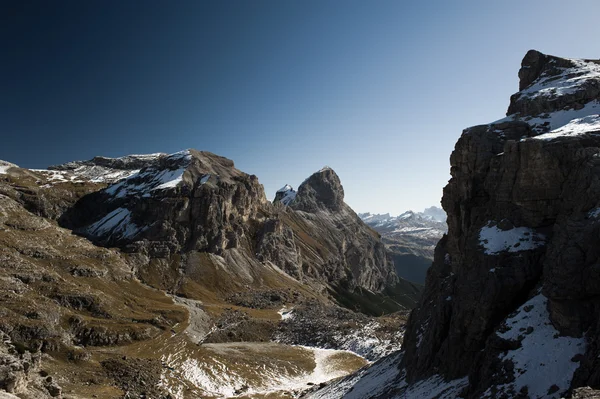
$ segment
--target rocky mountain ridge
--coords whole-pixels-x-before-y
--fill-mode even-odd
[[[598,248],[600,181],[600,127],[599,123],[600,77],[599,61],[564,59],[531,50],[524,58],[519,73],[521,90],[512,96],[507,117],[489,124],[465,129],[450,158],[452,178],[444,190],[442,204],[448,215],[448,233],[436,247],[434,262],[428,273],[424,295],[410,317],[401,354],[378,362],[374,367],[317,392],[311,397],[430,398],[532,398],[593,397],[600,388],[598,369],[600,326],[598,315],[598,266],[600,262]]]

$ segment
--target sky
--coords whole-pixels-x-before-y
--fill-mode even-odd
[[[409,209],[418,211],[440,202],[443,187],[449,179],[449,157],[463,128],[503,118],[512,93],[517,92],[520,61],[529,49],[571,58],[600,58],[600,26],[597,22],[600,6],[598,0],[458,1],[252,0],[186,1],[14,1],[4,2],[0,14],[0,41],[3,56],[0,65],[0,158],[32,169],[91,157],[162,152],[170,153],[189,148],[208,151],[230,158],[241,171],[257,175],[270,200],[285,183],[296,187],[309,175],[327,165],[336,170],[344,186],[346,202],[358,212],[399,214]]]

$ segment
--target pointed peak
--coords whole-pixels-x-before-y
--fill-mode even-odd
[[[290,191],[295,191],[291,185],[287,184],[281,188],[278,191],[277,189],[277,193],[284,193]]]
[[[296,192],[291,185],[287,184],[275,193],[276,195],[272,203],[280,203],[286,206],[292,203],[296,197],[297,193]]]
[[[341,209],[344,203],[344,191],[339,177],[334,170],[328,167],[325,167],[314,173],[302,183],[298,189],[298,194],[293,208],[308,212],[315,212],[319,210],[337,211]]]

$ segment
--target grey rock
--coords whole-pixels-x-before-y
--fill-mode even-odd
[[[299,186],[297,195],[293,205],[293,209],[299,210],[312,213],[321,210],[326,210],[335,212],[341,210],[344,203],[344,191],[338,176],[331,168],[326,167],[312,175]]]

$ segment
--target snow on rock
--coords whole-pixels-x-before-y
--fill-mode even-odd
[[[553,73],[551,74],[543,73],[534,83],[520,92],[521,95],[533,98],[538,96],[555,97],[571,94],[583,89],[583,85],[588,81],[594,79],[600,79],[600,66],[594,62],[576,59],[568,59],[572,62],[572,67],[564,68],[554,67],[562,72],[558,74]],[[555,63],[553,59],[550,63]]]
[[[377,360],[387,355],[400,349],[404,335],[405,330],[402,328],[397,330],[393,336],[382,338],[378,332],[381,326],[377,321],[373,321],[349,333],[339,333],[333,336],[339,348],[355,353],[371,361]]]
[[[600,115],[594,114],[570,120],[567,124],[551,131],[550,132],[533,137],[533,139],[542,140],[553,140],[562,137],[577,136],[590,133],[600,134]]]
[[[500,356],[500,360],[510,361],[514,366],[514,381],[500,386],[496,386],[492,394],[492,389],[487,391],[484,397],[498,397],[503,393],[518,392],[526,386],[530,398],[560,398],[569,387],[574,373],[579,366],[579,361],[573,361],[576,355],[585,353],[586,348],[585,339],[560,336],[558,331],[552,325],[547,308],[547,299],[543,294],[539,294],[525,303],[517,310],[516,314],[505,321],[505,328],[496,333],[501,338],[509,340],[520,340],[520,348],[511,350]]]
[[[598,116],[600,112],[600,104],[598,100],[590,99],[585,103],[576,100],[580,97],[584,99],[589,89],[600,86],[600,65],[596,62],[587,60],[569,59],[563,60],[567,66],[558,66],[557,60],[549,60],[549,67],[529,86],[514,95],[513,101],[519,102],[532,101],[542,101],[550,104],[561,98],[574,98],[573,102],[568,102],[553,112],[541,112],[536,115],[522,115],[518,112],[514,113],[491,124],[491,126],[508,121],[520,121],[528,123],[537,134],[549,134],[542,137],[534,137],[540,139],[549,140],[559,137],[581,134],[598,130]],[[497,130],[500,135],[503,130]]]
[[[134,237],[147,228],[145,227],[140,227],[131,221],[131,212],[125,208],[117,208],[102,218],[84,229],[87,233],[93,236],[105,236],[118,239],[125,238],[130,238]]]
[[[59,165],[50,166],[47,170],[37,170],[38,172],[59,174],[65,177],[66,181],[71,181],[76,178],[82,181],[90,181],[94,183],[106,183],[111,184],[128,177],[138,172],[143,168],[158,163],[161,158],[167,157],[167,154],[161,153],[156,153],[152,154],[136,154],[115,158],[99,156],[87,161],[75,161],[69,162]]]
[[[385,394],[389,387],[393,387],[404,382],[400,378],[400,372],[397,367],[402,357],[402,352],[397,352],[384,358],[373,364],[368,368],[364,368],[353,374],[341,380],[335,382],[315,392],[309,394],[305,397],[312,399],[364,399],[379,396]]]
[[[129,177],[139,172],[139,170],[110,170],[105,168],[94,166],[83,170],[84,168],[74,170],[74,174],[80,176],[89,177],[91,182],[98,183],[110,183],[118,181]]]
[[[18,166],[9,162],[4,161],[0,160],[0,174],[7,174],[8,169],[13,168],[18,168]]]
[[[397,367],[402,357],[402,352],[396,352],[361,370],[352,375],[337,381],[317,391],[310,393],[305,397],[312,399],[361,399],[376,398],[403,399],[454,399],[458,397],[462,389],[469,385],[467,377],[446,382],[441,376],[436,375],[411,385],[407,384],[402,372]]]
[[[524,227],[514,227],[510,229],[503,230],[490,221],[487,226],[482,227],[479,234],[479,243],[484,249],[485,254],[490,255],[496,255],[503,251],[516,252],[530,250],[545,245],[545,236],[536,232],[530,228]]]
[[[411,218],[415,216],[415,213],[412,211],[408,211],[398,216],[399,221],[400,220],[407,219]]]
[[[169,189],[178,186],[182,181],[183,175],[191,161],[191,154],[187,151],[177,152],[166,157],[166,162],[174,166],[172,169],[156,166],[152,166],[145,168],[114,184],[105,189],[105,193],[116,198],[122,198],[130,196],[150,196],[151,191]]]
[[[274,202],[279,202],[286,206],[288,206],[296,197],[297,193],[293,188],[293,187],[288,184],[285,185],[285,186],[280,189],[276,192],[276,196],[274,200]]]
[[[439,239],[446,233],[447,229],[445,222],[441,222],[437,218],[422,212],[407,211],[396,217],[392,216],[388,213],[384,214],[380,214],[362,213],[358,215],[362,221],[373,228],[384,236],[412,237],[424,239]],[[437,208],[443,214],[443,210]],[[436,207],[431,207],[430,210]]]
[[[281,320],[286,320],[290,319],[294,317],[293,308],[282,307],[278,312],[281,318]]]
[[[506,120],[521,120],[531,125],[533,129],[539,133],[542,133],[556,130],[568,124],[573,120],[583,118],[589,115],[596,115],[600,114],[600,102],[596,100],[588,103],[581,109],[575,109],[561,110],[532,117],[517,118],[514,114],[503,119]]]
[[[416,347],[419,348],[422,343],[425,334],[428,328],[429,324],[431,318],[429,317],[420,327],[419,325],[417,340]]]

